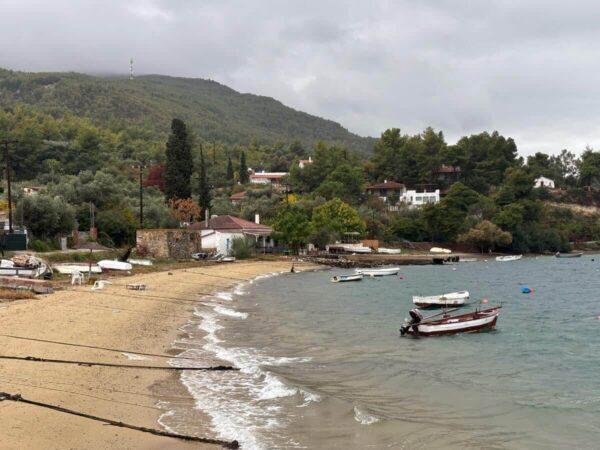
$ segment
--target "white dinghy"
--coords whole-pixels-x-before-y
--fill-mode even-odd
[[[336,283],[341,282],[347,282],[360,281],[364,278],[362,274],[356,274],[354,275],[345,275],[333,276],[330,281]]]
[[[520,260],[523,256],[522,254],[520,255],[514,255],[498,256],[496,257],[496,261],[503,262],[507,262]]]
[[[460,291],[458,292],[449,293],[433,296],[413,296],[413,303],[421,308],[456,306],[463,306],[468,299],[470,295],[468,291]]]
[[[89,273],[89,272],[98,274],[102,272],[102,268],[96,264],[92,264],[90,269],[90,264],[78,263],[64,263],[62,264],[55,264],[53,267],[58,273],[71,275],[77,272],[82,273]]]
[[[374,277],[388,276],[397,275],[401,269],[398,267],[392,267],[390,268],[372,268],[356,269],[355,272],[362,275]]]
[[[129,271],[132,270],[132,264],[115,260],[102,260],[98,262],[98,266],[102,268],[102,269],[111,270]]]

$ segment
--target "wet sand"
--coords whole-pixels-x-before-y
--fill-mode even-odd
[[[250,261],[224,265],[204,266],[111,279],[113,284],[100,291],[91,291],[89,286],[80,286],[50,295],[0,304],[1,335],[12,335],[158,354],[173,354],[172,344],[181,332],[179,328],[191,317],[195,301],[202,295],[269,272],[290,270],[291,263],[287,261]],[[178,380],[178,373],[167,371],[0,360],[0,391],[19,394],[28,399],[49,403],[89,414],[136,425],[160,429],[158,419],[165,412],[158,404],[162,400],[193,408],[193,401]],[[214,445],[187,442],[107,425],[91,420],[16,402],[0,401],[0,443],[2,449],[42,448],[47,449],[114,449],[145,448],[152,449],[219,448]],[[167,365],[167,359],[154,357],[142,360],[132,360],[122,353],[9,338],[0,335],[0,354],[138,365]],[[147,285],[147,291],[126,290],[127,283],[142,283]],[[199,423],[209,423],[201,411],[197,411]],[[296,263],[300,271],[304,266]]]

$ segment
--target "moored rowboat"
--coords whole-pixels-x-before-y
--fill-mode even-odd
[[[392,267],[390,268],[376,268],[368,269],[370,268],[360,269],[356,269],[355,271],[357,274],[374,277],[386,276],[397,275],[401,269],[398,267]]]
[[[354,275],[343,275],[335,276],[331,278],[331,282],[345,282],[360,281],[364,278],[362,274],[356,274]]]
[[[465,333],[477,332],[492,329],[495,327],[499,314],[501,306],[495,307],[483,310],[477,310],[468,313],[453,316],[444,312],[442,317],[438,314],[424,318],[418,309],[410,310],[411,320],[406,322],[400,329],[401,335],[425,336],[426,337],[446,334]]]
[[[460,291],[434,296],[413,296],[413,303],[421,308],[455,306],[463,306],[469,298],[469,291]]]
[[[557,252],[555,255],[555,257],[560,258],[574,258],[581,257],[583,254],[583,252],[569,253],[563,253]]]
[[[496,257],[496,261],[502,262],[506,262],[519,260],[523,257],[522,253],[521,255],[514,255],[498,256]]]

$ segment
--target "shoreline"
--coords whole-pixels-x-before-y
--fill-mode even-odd
[[[267,273],[288,271],[293,261],[242,261],[233,264],[191,267],[111,279],[113,284],[98,292],[90,291],[90,286],[83,286],[32,299],[0,304],[0,316],[4,325],[1,334],[5,334],[143,352],[175,355],[179,353],[172,345],[186,335],[184,328],[193,318],[195,305],[199,305],[202,298]],[[180,372],[98,367],[1,360],[0,365],[0,379],[5,391],[22,394],[24,398],[50,403],[86,413],[145,427],[164,429],[165,405],[175,403],[198,414],[198,420],[209,437],[210,419],[195,408],[194,399],[180,381]],[[219,448],[214,445],[188,442],[105,425],[86,419],[19,403],[5,401],[0,403],[4,423],[0,434],[5,448]],[[142,365],[166,365],[167,358],[141,359],[133,355],[1,337],[2,354]],[[147,284],[148,291],[127,291],[124,285],[133,282]],[[316,266],[295,262],[297,269],[312,268]]]

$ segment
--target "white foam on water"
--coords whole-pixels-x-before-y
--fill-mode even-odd
[[[304,399],[304,403],[298,406],[300,408],[309,406],[312,403],[317,403],[321,401],[321,396],[315,393],[313,393],[303,389],[299,390]]]
[[[128,358],[130,360],[149,360],[152,359],[145,356],[140,355],[131,353],[127,353],[123,352],[121,353]]]
[[[233,297],[231,292],[226,292],[222,291],[224,292],[219,292],[215,294],[215,298],[216,297],[220,299],[228,301],[232,301]]]
[[[354,417],[356,421],[363,425],[370,425],[379,421],[381,419],[374,415],[373,415],[361,410],[359,407],[355,406],[354,409]]]
[[[241,319],[245,319],[248,317],[248,313],[247,313],[236,311],[232,309],[221,306],[216,306],[215,308],[214,306],[214,311],[222,315],[233,317]]]
[[[246,283],[240,283],[234,288],[233,293],[238,296],[242,296],[246,294],[246,292],[244,289],[244,288],[246,285]]]
[[[178,356],[190,357],[208,353],[240,369],[232,372],[210,372],[184,371],[181,376],[181,380],[195,400],[196,407],[205,412],[211,419],[213,430],[220,439],[239,440],[243,448],[252,450],[265,449],[281,446],[282,433],[277,431],[293,421],[293,416],[281,413],[283,399],[295,400],[290,398],[296,396],[303,406],[320,400],[319,396],[286,384],[282,378],[262,366],[277,366],[308,362],[312,358],[284,357],[272,357],[258,349],[250,347],[226,347],[218,334],[224,328],[220,321],[224,316],[245,320],[249,315],[221,305],[205,304],[195,309],[194,316],[201,321],[193,325],[206,333],[201,339],[180,339],[174,344],[195,345]],[[257,280],[269,278],[283,272],[277,272],[259,276],[247,283],[238,284],[231,292],[218,292],[214,297],[224,300],[231,301],[234,295],[245,295],[243,287]],[[298,443],[286,442],[286,447],[298,447]],[[172,365],[182,364],[180,360],[171,360]],[[168,412],[162,417],[169,417]]]

